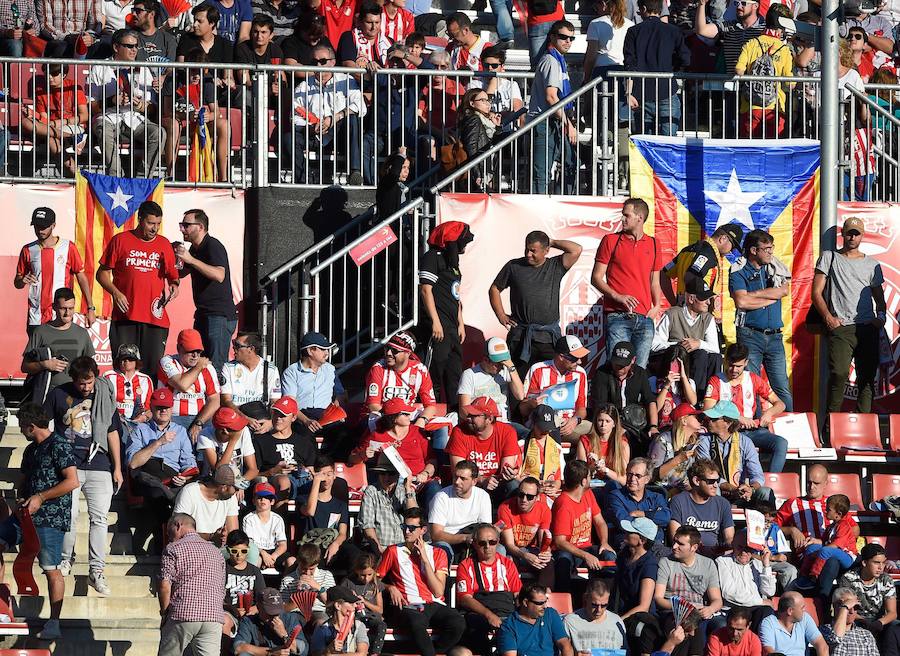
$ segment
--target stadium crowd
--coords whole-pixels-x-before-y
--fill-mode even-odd
[[[508,335],[489,339],[474,367],[463,362],[464,316],[459,297],[460,256],[476,237],[465,223],[449,221],[434,227],[419,263],[420,322],[414,331],[393,334],[361,383],[345,388],[329,358],[335,345],[323,334],[307,333],[299,342],[300,359],[282,371],[263,358],[259,334],[238,327],[226,253],[203,209],[188,210],[180,220],[183,242],[174,244],[158,233],[163,210],[151,200],[140,205],[138,228],[113,236],[101,258],[96,280],[114,300],[110,337],[114,367],[101,375],[87,331],[75,322],[74,284],[84,284],[83,265],[71,241],[55,234],[56,216],[48,207],[33,210],[35,241],[22,248],[14,284],[29,291],[28,340],[22,362],[31,399],[18,410],[19,427],[28,441],[18,494],[38,531],[52,614],[38,637],[57,639],[81,495],[90,514],[89,584],[101,595],[111,594],[104,574],[108,515],[112,497],[124,487],[154,536],[148,549],[162,553],[158,592],[162,620],[159,654],[175,656],[190,646],[205,654],[382,654],[387,636],[410,640],[416,654],[587,654],[602,648],[637,654],[804,656],[810,643],[818,655],[897,654],[900,644],[895,590],[883,546],[863,543],[846,494],[824,495],[827,471],[820,463],[807,467],[806,493],[777,504],[763,474],[784,468],[788,441],[773,432],[775,417],[792,406],[785,361],[781,305],[791,286],[768,233],[727,224],[664,263],[655,237],[644,232],[648,206],[634,197],[623,204],[620,231],[604,237],[594,257],[593,283],[603,295],[606,351],[591,380],[582,365],[590,353],[576,336],[561,333],[559,285],[583,254],[581,245],[536,231],[526,237],[523,257],[500,264],[487,301]],[[885,306],[880,263],[860,250],[867,229],[853,216],[842,224],[842,247],[821,254],[811,291],[830,349],[829,411],[841,408],[851,363],[855,363],[858,411],[870,413]],[[193,327],[179,327],[176,353],[164,351],[170,328],[166,305],[189,282],[196,308]],[[765,520],[763,542],[735,526],[733,510],[758,511]],[[21,538],[22,513],[5,511],[0,546],[11,549]],[[725,346],[722,299],[733,298],[737,341]],[[808,612],[813,599],[823,603],[818,626]],[[722,258],[739,248],[743,256],[729,268]]]

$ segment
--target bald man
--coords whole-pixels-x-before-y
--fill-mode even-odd
[[[828,646],[812,618],[806,611],[806,600],[798,592],[786,592],[779,600],[776,614],[765,618],[760,624],[759,635],[764,654],[780,653],[786,656],[806,656],[808,643],[812,643],[816,656],[828,656],[829,652]]]

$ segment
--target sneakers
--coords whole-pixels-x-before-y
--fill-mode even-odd
[[[68,577],[71,573],[72,567],[72,562],[66,559],[63,559],[58,567],[58,569],[61,573],[64,578]]]
[[[105,597],[111,595],[111,590],[109,585],[105,578],[103,572],[91,572],[89,576],[88,583],[92,587],[101,595]]]
[[[887,511],[893,513],[896,519],[900,519],[900,496],[888,496],[881,500]]]
[[[359,186],[363,185],[363,177],[360,171],[351,171],[348,180],[347,184],[350,186]]]
[[[58,619],[48,619],[45,623],[41,631],[36,636],[38,639],[52,641],[61,637],[61,633],[60,624]]]

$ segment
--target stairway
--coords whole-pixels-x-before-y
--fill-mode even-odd
[[[109,597],[104,598],[88,585],[87,553],[89,520],[85,499],[80,498],[80,511],[76,526],[76,563],[67,581],[61,621],[63,637],[51,644],[33,637],[49,616],[46,579],[35,561],[33,570],[41,596],[18,596],[12,574],[12,562],[16,554],[6,554],[6,583],[13,593],[13,610],[15,617],[28,623],[32,636],[0,636],[2,647],[50,649],[52,653],[69,656],[156,656],[159,637],[159,608],[155,593],[159,562],[156,556],[137,555],[133,543],[134,521],[139,518],[140,510],[128,509],[124,491],[120,491],[112,500],[107,538],[108,553],[105,574],[112,591]],[[12,424],[0,441],[0,492],[11,505],[14,501],[13,489],[19,478],[22,455],[28,442]]]

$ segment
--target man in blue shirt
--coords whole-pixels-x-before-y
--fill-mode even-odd
[[[657,527],[656,542],[664,542],[664,528],[668,526],[671,515],[666,498],[662,494],[645,488],[652,478],[652,465],[648,458],[638,457],[631,460],[626,467],[626,483],[624,487],[618,488],[609,493],[607,506],[611,517],[608,522],[614,532],[610,542],[617,549],[621,548],[626,534],[621,529],[621,523],[626,520],[631,521],[641,518],[650,519]]]
[[[770,384],[778,398],[784,402],[786,411],[792,412],[792,397],[788,380],[783,336],[782,299],[789,294],[790,271],[774,257],[774,238],[764,230],[752,230],[744,239],[744,266],[732,268],[729,279],[729,289],[737,309],[735,319],[738,342],[746,345],[750,352],[748,366],[753,373],[759,375],[764,364]]]
[[[776,614],[766,617],[761,623],[758,633],[765,653],[780,653],[786,656],[806,656],[809,642],[813,645],[816,656],[828,656],[829,649],[822,635],[810,615],[805,612],[805,600],[799,593],[791,591],[784,594],[779,600]]]
[[[523,586],[518,595],[518,609],[503,621],[497,635],[497,650],[500,656],[574,656],[574,650],[560,615],[555,609],[546,607],[548,602],[548,589],[544,586],[533,583]]]
[[[300,411],[296,419],[314,434],[320,428],[317,423],[323,412],[334,400],[345,395],[345,391],[336,373],[335,368],[328,360],[335,345],[329,342],[325,336],[316,332],[309,332],[302,337],[299,347],[301,355],[299,361],[287,367],[282,376],[282,393],[295,398]]]

